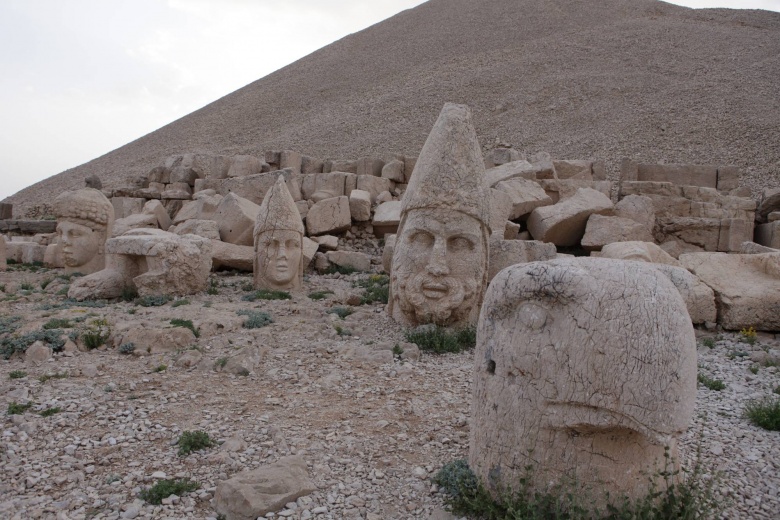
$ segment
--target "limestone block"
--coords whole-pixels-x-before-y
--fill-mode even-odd
[[[367,158],[362,158],[357,161],[357,168],[355,173],[359,176],[362,175],[368,175],[378,177],[382,176],[382,169],[385,163],[382,160],[374,158],[366,157]]]
[[[323,169],[323,161],[315,158],[304,155],[301,160],[301,164],[300,171],[301,174],[315,174],[322,173]]]
[[[172,327],[160,328],[151,323],[131,323],[124,325],[120,325],[114,333],[120,344],[133,343],[135,347],[133,355],[142,356],[166,353],[185,349],[195,343],[196,338],[190,329],[183,327]]]
[[[556,258],[557,251],[554,244],[530,240],[505,240],[493,235],[490,239],[488,278],[488,283],[503,269],[512,265],[529,262],[550,260]]]
[[[171,183],[184,183],[190,186],[193,186],[196,179],[200,177],[199,173],[193,167],[195,160],[195,154],[185,154],[177,157],[174,161],[170,168],[169,181]]]
[[[401,218],[401,209],[402,203],[399,201],[389,201],[381,204],[376,208],[372,222],[375,236],[381,238],[387,234],[396,232]]]
[[[279,176],[284,177],[287,188],[294,200],[301,200],[302,196],[300,186],[300,175],[291,169],[268,172],[248,175],[224,180],[219,186],[218,193],[227,196],[230,192],[259,205],[262,201],[266,194],[274,184]]]
[[[404,170],[404,162],[396,159],[385,164],[382,169],[381,177],[386,178],[396,183],[405,183],[406,181]]]
[[[491,213],[489,226],[491,231],[491,235],[497,234],[503,236],[505,233],[506,224],[509,219],[512,212],[512,200],[508,194],[503,191],[494,188],[490,188],[491,200],[490,209]]]
[[[338,249],[338,239],[336,236],[328,235],[323,235],[321,236],[313,237],[312,240],[317,243],[320,250],[325,251],[334,251]]]
[[[664,274],[675,286],[685,302],[692,324],[716,323],[717,319],[717,309],[713,290],[704,283],[698,277],[682,267],[663,264],[655,264],[656,268]]]
[[[20,242],[20,261],[25,264],[43,263],[45,256],[47,246],[31,242]]]
[[[24,242],[10,240],[6,242],[6,260],[12,260],[17,263],[21,263],[22,253],[22,247],[21,247]]]
[[[578,179],[551,179],[538,180],[539,184],[552,199],[553,203],[556,203],[563,199],[573,196],[577,189],[584,188],[590,188],[599,191],[609,198],[611,193],[611,183],[607,181],[593,181]]]
[[[132,229],[139,229],[143,228],[150,229],[158,229],[158,221],[155,215],[139,213],[115,220],[112,233],[113,237],[119,236]]]
[[[651,242],[626,241],[611,243],[602,248],[600,257],[605,258],[642,261],[650,263],[662,264],[681,267],[681,263],[657,245]]]
[[[717,189],[720,191],[730,191],[739,187],[740,176],[740,171],[738,167],[734,166],[720,166],[717,170]]]
[[[175,232],[178,235],[193,234],[205,238],[213,240],[220,240],[219,229],[217,222],[212,220],[192,219],[184,222],[176,227]]]
[[[529,162],[525,160],[518,160],[487,169],[485,173],[486,178],[486,182],[489,187],[494,187],[499,182],[515,178],[536,179],[537,169]]]
[[[300,200],[295,203],[302,221],[306,218],[307,214],[308,214],[309,206],[308,202],[305,200]]]
[[[200,220],[208,220],[212,219],[219,205],[223,198],[221,195],[216,195],[212,196],[203,196],[199,197],[195,200],[184,203],[181,209],[177,212],[172,220],[172,224],[179,224],[187,220],[195,219]]]
[[[780,253],[752,254],[702,253],[682,254],[679,259],[683,266],[696,275],[714,291],[718,309],[718,322],[724,329],[735,330],[752,327],[758,330],[780,331]]]
[[[369,192],[355,189],[349,194],[349,200],[350,212],[352,220],[360,222],[364,222],[370,220],[371,216],[371,197]]]
[[[746,241],[741,245],[739,253],[742,254],[752,254],[773,253],[778,251],[778,248],[774,248],[768,247],[752,242]]]
[[[389,274],[391,273],[393,253],[396,240],[396,234],[389,234],[384,236],[384,246],[382,256],[382,265],[385,273]]]
[[[557,179],[552,159],[549,153],[545,152],[541,152],[528,156],[528,159],[532,164],[537,172],[535,176],[537,180],[550,179]]]
[[[325,199],[316,203],[310,208],[306,218],[306,227],[308,235],[312,236],[333,233],[339,233],[348,230],[351,226],[351,218],[348,197],[344,196]]]
[[[251,246],[236,245],[223,242],[217,239],[210,238],[211,242],[212,250],[211,256],[212,260],[212,268],[215,270],[222,268],[228,268],[235,269],[246,272],[253,272],[254,252],[254,248]]]
[[[504,234],[503,238],[507,240],[531,240],[530,234],[526,231],[522,233],[526,236],[521,236],[520,230],[521,228],[520,224],[509,221],[507,221],[505,227]]]
[[[329,159],[324,161],[323,168],[323,172],[327,173],[336,171],[357,174],[357,161],[351,160],[331,160]]]
[[[653,242],[653,235],[648,231],[646,225],[631,219],[614,216],[606,216],[594,214],[589,217],[584,234],[581,240],[581,244],[583,248],[589,251],[598,250],[602,249],[605,245],[615,242],[635,241],[646,242]]]
[[[256,157],[248,155],[237,155],[232,157],[231,164],[227,173],[227,177],[240,177],[262,173],[263,169],[264,161]]]
[[[165,166],[157,166],[148,172],[146,176],[150,184],[153,183],[166,184],[170,182],[170,168]],[[172,159],[170,158],[166,159],[166,164]],[[173,164],[171,161],[171,166]]]
[[[317,253],[319,246],[318,242],[315,242],[307,237],[303,237],[303,254],[302,252],[303,260],[303,269],[306,270],[314,258]]]
[[[117,219],[125,217],[142,212],[145,201],[146,199],[130,197],[111,197],[111,203],[114,209],[114,214]]]
[[[264,161],[272,167],[278,169],[281,161],[281,152],[277,150],[273,150],[271,151],[265,151],[264,156]]]
[[[357,181],[356,188],[370,193],[372,203],[376,202],[377,196],[384,191],[392,191],[393,187],[393,183],[389,179],[371,175],[357,175]]]
[[[512,266],[500,272],[489,286],[478,325],[471,416],[469,465],[483,481],[512,489],[522,477],[530,476],[530,489],[542,491],[558,483],[571,482],[615,496],[639,497],[648,493],[649,475],[666,465],[666,447],[674,460],[679,456],[677,441],[692,419],[696,397],[696,338],[682,297],[666,276],[649,264],[596,258],[568,258]]]
[[[135,288],[139,295],[184,295],[205,291],[211,266],[211,245],[209,240],[193,235],[180,236],[156,229],[135,229],[119,237],[106,240],[106,268],[102,270],[74,281],[68,293],[69,297],[81,300],[89,298],[115,298],[120,296],[125,288]]]
[[[634,182],[638,180],[638,164],[630,159],[628,158],[624,158],[621,160],[620,177],[620,181],[621,185],[627,182]]]
[[[672,240],[687,244],[704,251],[738,251],[742,242],[749,240],[753,237],[752,223],[737,219],[697,218],[665,218],[657,219],[656,240],[662,243]]]
[[[597,162],[593,162],[592,167],[592,172],[593,180],[598,181],[608,181],[606,167],[604,162],[598,161]]]
[[[358,271],[370,271],[370,256],[364,253],[349,251],[328,251],[326,254],[327,260],[331,263],[339,266],[352,268]]]
[[[290,150],[285,150],[280,152],[279,169],[291,169],[294,174],[301,174],[302,160],[302,155],[298,152]]]
[[[310,479],[305,461],[299,456],[281,457],[276,463],[265,465],[253,470],[244,471],[235,475],[230,479],[218,483],[214,499],[215,509],[228,520],[254,520],[267,514],[283,509],[284,505],[317,490],[316,486]]]
[[[590,215],[612,210],[613,205],[610,199],[601,192],[588,188],[579,188],[572,197],[565,199],[554,205],[538,207],[532,211],[528,221],[528,229],[534,239],[553,243],[558,246],[572,246],[578,244],[584,233],[587,222]]]
[[[704,165],[664,164],[639,164],[637,180],[641,181],[658,182],[670,182],[679,185],[698,186],[702,187],[717,188],[717,170],[716,166]]]
[[[650,197],[639,195],[628,195],[622,199],[615,205],[614,212],[614,216],[630,219],[636,222],[643,224],[648,232],[652,233],[655,223],[655,213],[653,201]]]
[[[316,202],[329,198],[345,195],[348,193],[345,189],[345,184],[348,174],[344,172],[330,172],[303,176],[301,184],[301,188],[302,198]]]
[[[7,271],[7,262],[6,241],[4,236],[0,234],[0,271]],[[56,245],[55,248],[56,250]]]
[[[344,186],[344,194],[349,195],[353,190],[357,189],[357,175],[352,173],[348,173],[345,175]]]
[[[145,203],[142,210],[142,214],[153,215],[157,222],[157,226],[164,231],[168,230],[172,222],[165,208],[159,200],[151,200]]]
[[[544,206],[551,205],[553,201],[538,184],[534,181],[521,178],[513,178],[513,179],[502,181],[495,185],[495,189],[506,193],[510,198],[512,204],[512,208],[508,220],[514,220],[525,216],[531,213],[535,208]]]
[[[376,201],[377,204],[381,204],[385,202],[388,202],[393,200],[392,194],[388,191],[383,191],[377,196]]]
[[[780,188],[766,188],[762,194],[762,198],[756,212],[757,219],[762,222],[766,221],[768,216],[770,213],[780,211]]]
[[[766,224],[761,224],[755,227],[755,242],[764,246],[775,249],[780,249],[780,221],[773,221]]]
[[[501,165],[512,162],[523,160],[524,158],[522,153],[512,148],[502,147],[498,147],[489,151],[485,156],[484,160],[486,169],[488,169]]]
[[[218,224],[220,235],[222,241],[238,245],[253,245],[253,230],[256,218],[260,208],[258,205],[233,193],[229,193],[220,202],[214,214],[213,218]]]
[[[768,222],[771,222],[780,221],[780,211],[773,211],[768,214],[767,218]]]
[[[25,352],[25,362],[27,365],[38,366],[52,358],[52,349],[47,346],[41,341],[37,341],[30,345]]]
[[[572,179],[593,180],[592,169],[592,162],[583,160],[554,160],[553,163],[557,179]]]

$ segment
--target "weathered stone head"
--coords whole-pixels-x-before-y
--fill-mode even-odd
[[[530,464],[534,488],[544,490],[550,485],[572,481],[617,495],[637,496],[646,492],[650,474],[665,468],[665,447],[673,457],[677,456],[676,441],[691,421],[696,394],[696,348],[694,332],[681,296],[665,276],[650,264],[596,258],[574,258],[516,265],[499,272],[488,289],[478,327],[469,462],[477,474],[491,485],[513,486]]]
[[[266,194],[259,211],[254,229],[254,288],[276,290],[299,289],[302,283],[303,269],[303,246],[304,228],[296,205],[285,183],[284,178],[280,176],[272,187]]]
[[[57,231],[60,254],[66,272],[78,272],[89,274],[102,270],[105,264],[105,255],[104,248],[106,240],[110,237],[114,220],[114,209],[111,203],[100,191],[88,187],[74,191],[67,191],[54,198],[54,213],[57,219]]]
[[[446,326],[458,327],[476,323],[487,277],[490,194],[484,183],[484,164],[468,106],[447,103],[444,107],[420,154],[409,185],[402,200],[401,217],[392,261],[391,292],[388,309],[394,320],[408,326],[430,323]]]

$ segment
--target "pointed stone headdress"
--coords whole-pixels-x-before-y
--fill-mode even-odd
[[[402,214],[414,209],[451,209],[467,214],[488,226],[490,217],[489,203],[490,194],[485,184],[485,171],[483,159],[474,127],[471,121],[471,111],[467,106],[450,103],[446,103],[426,141],[418,159],[412,176],[402,201]]]
[[[286,185],[283,177],[279,176],[274,184],[266,194],[261,204],[257,217],[253,235],[256,237],[261,233],[266,231],[281,230],[289,230],[304,234],[304,228],[299,211]]]

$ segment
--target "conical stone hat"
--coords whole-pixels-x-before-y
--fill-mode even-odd
[[[409,184],[402,200],[402,214],[414,209],[447,209],[459,211],[473,217],[488,227],[490,216],[489,202],[490,194],[485,184],[485,171],[483,159],[474,127],[471,121],[471,112],[468,106],[450,103],[446,103],[442,110],[422,149]]]
[[[283,177],[279,176],[274,184],[266,194],[261,204],[254,229],[254,237],[265,231],[282,230],[289,230],[304,234],[304,227],[297,207],[286,185]]]

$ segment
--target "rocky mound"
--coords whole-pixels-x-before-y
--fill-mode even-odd
[[[63,189],[83,186],[84,178],[95,173],[107,188],[122,186],[131,176],[146,172],[170,154],[189,152],[260,155],[263,150],[291,148],[316,157],[353,159],[367,154],[417,153],[445,101],[470,104],[482,147],[488,150],[500,141],[527,152],[546,151],[557,157],[602,160],[613,175],[622,156],[653,162],[735,164],[744,171],[743,184],[753,189],[780,184],[780,107],[776,94],[780,87],[780,14],[762,11],[692,10],[653,0],[603,0],[595,3],[576,0],[483,0],[433,0],[336,42],[193,113],[97,159],[42,181],[9,198],[18,216],[28,206],[50,202]]]

